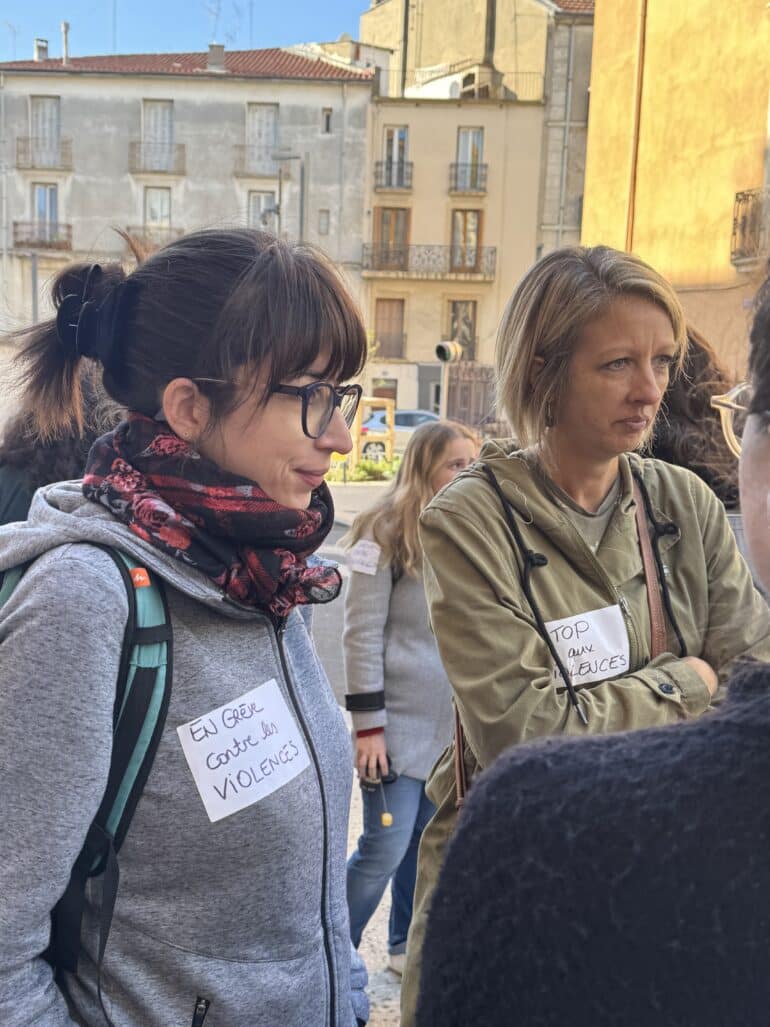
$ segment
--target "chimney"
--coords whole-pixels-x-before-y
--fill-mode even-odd
[[[62,65],[66,67],[69,63],[68,38],[69,29],[70,27],[69,22],[64,21],[61,23],[62,43]]]
[[[225,48],[223,44],[211,43],[209,47],[207,65],[207,70],[210,72],[225,73]]]
[[[34,45],[33,60],[36,62],[41,62],[48,59],[48,41],[40,38],[35,38]]]

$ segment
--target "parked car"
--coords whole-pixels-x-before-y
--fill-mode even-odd
[[[385,443],[382,437],[378,439],[377,434],[384,437],[387,433],[386,413],[384,409],[374,411],[367,421],[360,427],[363,442],[362,455],[365,459],[382,459],[386,451]],[[395,410],[394,454],[402,454],[411,434],[421,423],[439,421],[438,415],[429,410]]]

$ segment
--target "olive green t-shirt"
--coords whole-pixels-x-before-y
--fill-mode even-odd
[[[598,550],[620,497],[621,484],[619,475],[595,512],[589,512],[577,503],[549,476],[536,456],[532,451],[527,451],[527,459],[533,469],[535,479],[545,495],[566,514],[578,530],[581,536],[594,553]]]

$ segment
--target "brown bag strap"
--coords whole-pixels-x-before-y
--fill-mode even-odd
[[[667,631],[658,578],[647,521],[643,496],[638,481],[634,477],[633,486],[636,509],[636,519],[637,531],[642,558],[649,608],[651,631],[651,659],[667,651]]]
[[[467,782],[464,755],[464,731],[457,705],[454,702],[454,763],[456,796],[455,805],[458,810],[463,806],[467,790]]]

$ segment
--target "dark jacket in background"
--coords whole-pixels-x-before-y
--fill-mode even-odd
[[[0,525],[26,519],[30,503],[37,486],[32,484],[23,469],[3,463],[0,467]]]
[[[611,1027],[760,1027],[770,1021],[770,798],[770,667],[751,663],[736,674],[724,707],[700,720],[664,728],[592,738],[556,737],[510,750],[475,782],[453,839],[434,895],[424,950],[417,1027]]]

